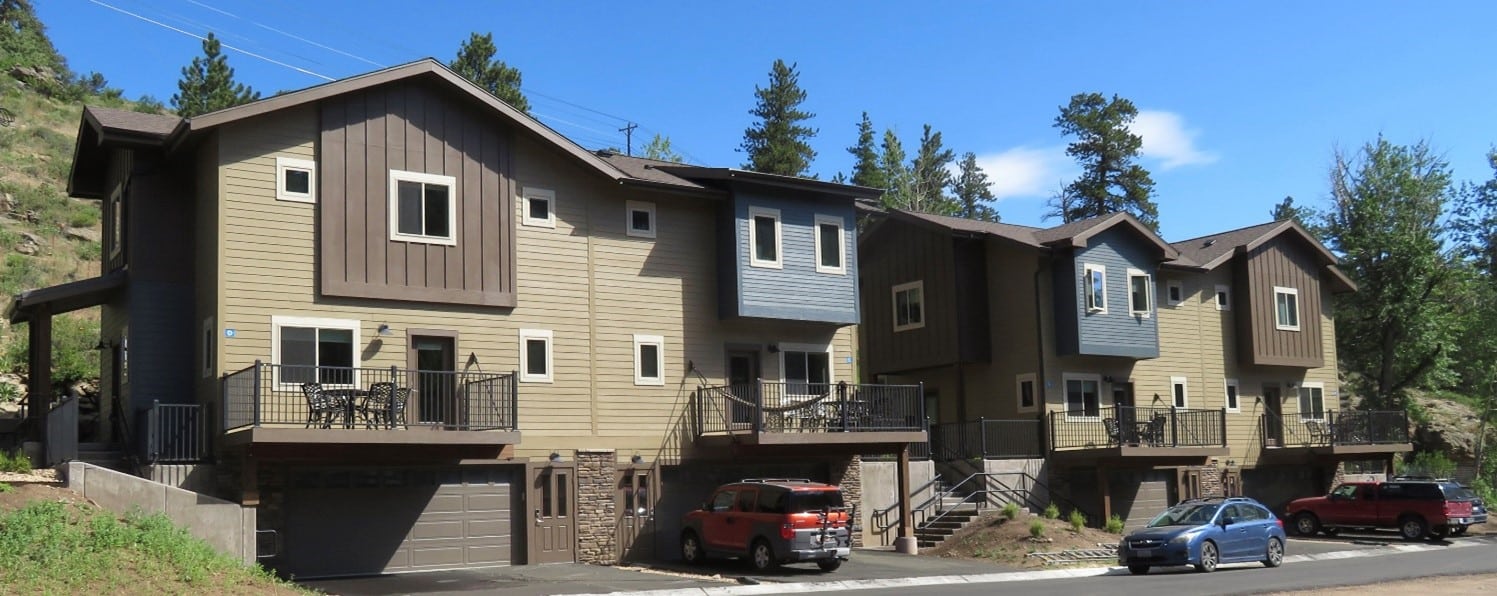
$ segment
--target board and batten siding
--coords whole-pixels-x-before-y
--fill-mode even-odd
[[[864,357],[870,374],[888,374],[912,371],[955,363],[958,355],[958,332],[956,319],[955,270],[952,237],[947,231],[924,227],[890,218],[879,233],[870,236],[861,248],[864,266],[861,291],[863,319],[861,329],[865,346]],[[924,327],[894,332],[893,287],[916,281],[922,282]]]
[[[489,306],[514,306],[513,239],[510,233],[515,191],[509,170],[513,135],[498,120],[469,104],[418,83],[397,83],[327,99],[320,103],[319,207],[321,211],[321,251],[322,291],[326,295]],[[456,180],[455,246],[391,240],[390,171],[394,170],[450,176]]]
[[[1237,282],[1243,291],[1238,292],[1245,311],[1238,319],[1239,331],[1238,337],[1246,363],[1251,364],[1313,368],[1324,365],[1320,327],[1308,323],[1319,319],[1321,312],[1321,280],[1319,263],[1301,241],[1289,234],[1284,234],[1236,258]],[[1300,330],[1277,329],[1275,286],[1296,289]]]
[[[835,202],[777,197],[766,191],[749,188],[736,188],[733,199],[737,279],[737,316],[846,324],[858,323],[856,233],[855,219],[850,201]],[[780,216],[780,268],[750,266],[751,247],[749,243],[750,207],[776,209]],[[842,242],[845,261],[843,273],[817,272],[815,222],[817,216],[835,217],[842,221]]]
[[[1070,282],[1073,304],[1070,314],[1076,317],[1076,336],[1059,338],[1062,354],[1155,358],[1159,352],[1157,323],[1153,316],[1140,316],[1130,313],[1128,269],[1138,270],[1152,276],[1156,273],[1158,260],[1153,247],[1126,226],[1117,226],[1093,236],[1085,247],[1074,250],[1074,263]],[[1091,312],[1086,308],[1084,271],[1086,265],[1103,266],[1105,273],[1106,312]],[[1067,316],[1065,304],[1057,304],[1057,316]]]

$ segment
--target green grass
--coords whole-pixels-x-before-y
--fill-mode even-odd
[[[0,451],[0,472],[21,473],[23,474],[32,472],[32,467],[30,459],[23,453],[19,451]]]

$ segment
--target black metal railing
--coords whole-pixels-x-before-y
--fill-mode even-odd
[[[1052,450],[1128,446],[1159,447],[1191,447],[1226,446],[1225,409],[1198,409],[1125,406],[1113,406],[1082,411],[1049,413],[1050,441]]]
[[[1000,420],[979,419],[974,421],[936,424],[930,427],[930,443],[929,450],[932,458],[938,461],[979,458],[990,459],[1014,459],[1039,458],[1044,456],[1041,419],[1037,417],[1032,419]]]
[[[778,433],[925,431],[922,392],[920,385],[822,384],[760,381],[753,383],[697,388],[696,426],[698,434],[747,432]]]
[[[206,426],[207,417],[202,406],[195,404],[163,404],[155,401],[146,413],[147,450],[145,459],[147,463],[194,463],[202,460],[207,451]]]
[[[243,427],[271,425],[334,429],[369,428],[400,429],[437,427],[454,430],[518,430],[516,375],[475,372],[416,370],[393,368],[322,367],[268,364],[257,361],[254,365],[221,378],[223,426],[226,432]]]
[[[1370,445],[1410,443],[1408,416],[1404,411],[1337,411],[1331,410],[1318,416],[1312,413],[1274,415],[1266,414],[1260,416],[1259,432],[1264,447],[1317,447],[1341,445]]]

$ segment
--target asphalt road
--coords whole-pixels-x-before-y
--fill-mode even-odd
[[[1473,546],[1432,551],[1334,560],[1287,563],[1278,569],[1266,569],[1260,563],[1225,566],[1211,574],[1197,573],[1188,568],[1157,570],[1143,576],[1133,576],[1126,573],[1098,577],[1002,583],[920,586],[920,595],[953,595],[1011,593],[1029,596],[1072,596],[1076,594],[1095,594],[1153,596],[1167,594],[1219,595],[1260,593],[1367,584],[1432,576],[1497,573],[1497,540],[1484,537],[1465,539],[1480,543]],[[910,591],[906,588],[850,591],[841,594],[884,595],[896,590]]]

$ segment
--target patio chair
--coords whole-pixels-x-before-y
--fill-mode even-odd
[[[365,420],[366,428],[394,428],[397,421],[402,427],[406,426],[404,410],[409,396],[409,388],[397,388],[393,383],[385,382],[371,384],[367,398],[362,405],[362,414]]]
[[[1149,422],[1146,430],[1144,439],[1148,444],[1157,446],[1164,444],[1165,426],[1168,420],[1163,414],[1156,414]]]
[[[1122,439],[1121,432],[1119,423],[1117,419],[1109,417],[1102,420],[1103,425],[1108,437],[1110,444],[1122,444]]]
[[[321,384],[309,382],[301,385],[302,390],[308,406],[308,417],[305,428],[312,428],[315,423],[318,428],[331,428],[335,417],[339,416],[342,412],[342,403],[336,401],[326,394]]]
[[[1323,421],[1315,420],[1307,420],[1304,423],[1313,445],[1326,445],[1331,443],[1332,431],[1329,425]]]

